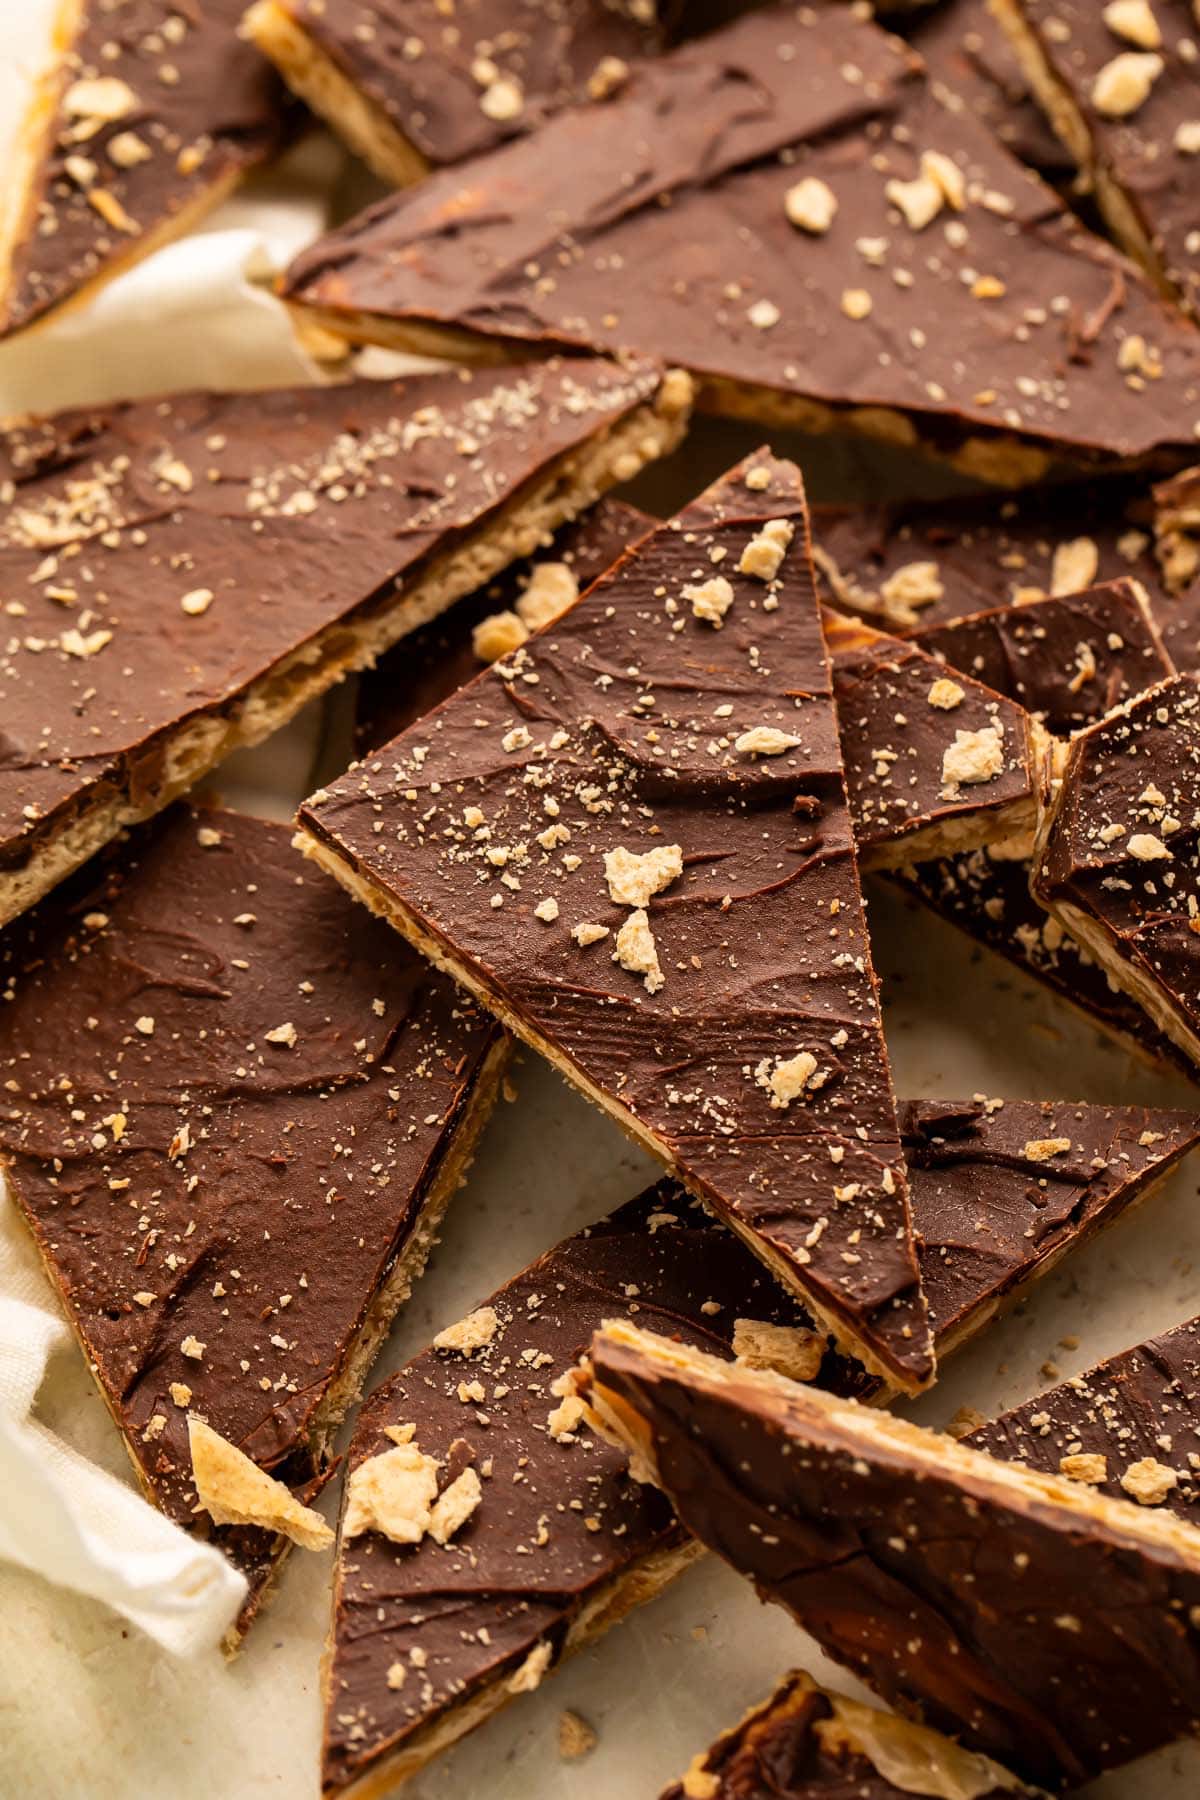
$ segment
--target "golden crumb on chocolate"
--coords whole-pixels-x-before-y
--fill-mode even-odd
[[[194,1414],[188,1414],[188,1432],[192,1469],[198,1504],[219,1525],[251,1526],[286,1537],[308,1550],[323,1550],[333,1545],[334,1533],[318,1512],[299,1503],[289,1489],[257,1466],[252,1460]]]

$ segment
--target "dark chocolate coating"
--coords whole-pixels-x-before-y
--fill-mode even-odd
[[[1027,707],[1056,736],[1066,736],[1175,672],[1133,581],[1128,577],[1075,594],[1008,606],[918,631],[917,640],[925,649]]]
[[[401,583],[478,531],[529,481],[653,394],[658,376],[594,362],[478,372],[442,371],[405,380],[257,394],[195,395],[89,409],[12,429],[0,437],[0,583],[7,598],[9,634],[0,651],[5,703],[0,732],[0,868],[23,867],[84,803],[121,800],[148,806],[169,779],[164,757],[171,732],[231,713],[249,685],[339,620],[351,626],[404,604]],[[212,595],[203,612],[184,612],[185,595]]]
[[[177,806],[109,852],[0,936],[5,1007],[0,1012],[0,1160],[148,1493],[178,1524],[214,1539],[251,1578],[250,1610],[270,1567],[274,1539],[263,1529],[214,1527],[195,1505],[187,1427],[188,1409],[303,1496],[328,1478],[314,1435],[329,1385],[339,1374],[376,1290],[407,1247],[497,1028],[383,926],[372,921],[292,852],[285,827],[237,814]],[[294,1045],[267,1035],[291,1023]]]
[[[639,23],[633,6],[607,0],[458,0],[450,12],[440,0],[284,0],[287,10],[362,95],[383,114],[433,168],[455,163],[530,130],[562,105],[588,99],[588,85],[605,58],[629,61],[653,51],[660,39],[646,8]],[[524,103],[512,118],[491,118],[480,104],[488,84],[473,72],[480,63],[491,64],[499,78],[517,83]]]
[[[1200,31],[1194,10],[1186,0],[1154,0],[1151,9],[1162,40],[1155,50],[1163,65],[1145,100],[1126,117],[1107,116],[1094,101],[1095,80],[1119,53],[1144,53],[1146,49],[1109,28],[1098,0],[1020,0],[1022,16],[1051,72],[1052,81],[1066,93],[1082,117],[1099,167],[1132,205],[1163,277],[1193,311],[1200,310],[1200,238],[1197,233],[1197,152],[1187,153],[1175,144],[1177,130],[1200,121]]]
[[[205,0],[181,6],[168,0],[123,0],[119,9],[96,0],[81,0],[82,24],[68,45],[59,73],[49,143],[35,170],[6,290],[0,298],[0,335],[22,328],[69,298],[116,262],[138,252],[140,240],[169,226],[176,215],[203,202],[205,195],[267,157],[280,143],[285,114],[283,87],[262,55],[238,35],[244,0]],[[121,82],[130,92],[118,116],[97,121],[71,95],[77,81],[97,79]],[[119,207],[116,226],[97,208],[97,194]]]
[[[1089,1485],[1117,1500],[1130,1497],[1120,1480],[1131,1465],[1148,1458],[1174,1471],[1178,1481],[1160,1503],[1189,1524],[1200,1524],[1200,1320],[1193,1319],[1102,1362],[1009,1411],[970,1434],[964,1441],[997,1457],[1058,1474],[1063,1458],[1083,1454],[1105,1458],[1104,1478]]]
[[[454,959],[492,1002],[628,1115],[687,1184],[771,1258],[778,1272],[902,1382],[924,1381],[931,1365],[903,1187],[904,1175],[845,795],[828,663],[815,599],[802,484],[797,469],[759,452],[650,537],[554,624],[300,810],[301,823],[322,845]],[[639,855],[680,845],[684,871],[645,908],[663,977],[657,992],[614,959],[617,935],[636,914],[611,900],[602,858],[619,847]],[[774,586],[737,570],[749,543],[771,519],[795,530]],[[821,1084],[772,1106],[776,1068],[806,1054]],[[721,574],[732,600],[719,628],[693,613],[689,591]],[[577,922],[603,926],[610,935],[584,949],[571,936]],[[757,754],[742,734],[770,731],[781,754]]]
[[[614,563],[624,550],[653,526],[654,520],[626,503],[605,498],[578,519],[560,528],[542,554],[522,561],[428,625],[411,633],[360,679],[356,702],[355,741],[360,756],[383,746],[480,673],[482,665],[472,646],[473,628],[490,615],[514,608],[532,571],[543,561],[565,562],[573,568],[581,592]]]
[[[775,421],[779,400],[870,411],[861,423],[892,437],[965,456],[965,465],[1005,480],[1032,478],[1052,455],[1129,460],[1193,453],[1200,408],[1200,338],[1130,262],[1080,227],[1056,197],[967,112],[942,105],[912,52],[847,6],[757,10],[721,32],[644,64],[610,103],[560,112],[537,132],[382,202],[300,254],[284,281],[286,295],[369,337],[373,321],[478,334],[519,354],[523,347],[625,350],[671,357],[703,378],[706,402]],[[925,149],[949,156],[963,176],[964,208],[915,230],[887,197],[888,182],[915,178]],[[830,229],[812,233],[789,222],[785,196],[802,176],[824,180],[840,204]],[[1139,334],[1161,357],[1163,379],[1134,386],[1115,361],[1122,339]],[[1034,449],[1015,465],[997,433]]]
[[[1200,947],[1195,899],[1200,848],[1200,675],[1181,675],[1159,685],[1077,737],[1071,746],[1054,815],[1033,878],[1033,896],[1047,907],[1066,906],[1088,919],[1109,945],[1110,968],[1151,986],[1183,1032],[1200,1032],[1200,994],[1197,987]]]
[[[966,1452],[931,1433],[891,1436],[879,1414],[827,1400],[810,1388],[743,1377],[723,1363],[680,1367],[647,1340],[632,1344],[603,1332],[592,1342],[592,1385],[596,1395],[637,1415],[663,1486],[688,1529],[797,1617],[827,1653],[853,1670],[888,1701],[920,1705],[927,1723],[957,1736],[1027,1779],[1053,1787],[1074,1785],[1200,1726],[1200,1552],[1173,1541],[1135,1508],[1077,1508],[1044,1487],[1016,1487],[992,1458]]]

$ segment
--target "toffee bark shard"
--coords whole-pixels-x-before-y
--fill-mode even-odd
[[[1195,1318],[1116,1355],[988,1422],[964,1441],[995,1456],[1063,1475],[1109,1496],[1167,1510],[1194,1526],[1200,1521],[1200,1322]]]
[[[52,63],[37,84],[22,126],[0,229],[0,335],[19,330],[66,304],[89,297],[104,282],[193,227],[249,170],[279,147],[284,119],[284,90],[264,57],[237,36],[243,0],[205,0],[203,7],[183,7],[160,0],[125,0],[118,10],[100,0],[60,0]]]
[[[796,1616],[826,1651],[887,1699],[920,1705],[927,1721],[1042,1786],[1075,1785],[1200,1727],[1200,1539],[1173,1516],[1113,1501],[1065,1478],[1007,1464],[901,1419],[762,1372],[745,1369],[616,1321],[596,1336],[581,1385],[600,1421],[629,1450],[635,1472],[663,1487],[687,1528]]]
[[[1194,313],[1200,311],[1200,233],[1197,229],[1196,192],[1200,134],[1200,24],[1188,0],[1119,0],[1110,6],[1087,0],[993,0],[993,5],[1046,116],[1091,187],[1116,239]],[[1157,374],[1152,350],[1141,357],[1128,364],[1153,380]]]
[[[439,0],[350,0],[330,8],[318,0],[259,0],[246,15],[245,29],[293,88],[383,179],[403,186],[527,131],[552,112],[573,101],[603,102],[627,81],[630,62],[658,47],[654,0],[559,0],[552,8],[542,0],[460,0],[451,15]]]
[[[1056,794],[1040,830],[1032,880],[1032,894],[1095,959],[1119,989],[1131,996],[1192,1063],[1200,1062],[1200,1005],[1197,982],[1200,954],[1197,877],[1200,854],[1200,676],[1184,675],[1165,681],[1112,713],[1072,740]]]
[[[694,1760],[682,1780],[665,1789],[660,1800],[778,1800],[899,1800],[903,1796],[925,1796],[932,1800],[1038,1800],[1036,1793],[988,1759],[965,1750],[951,1739],[901,1717],[862,1704],[817,1684],[805,1671],[794,1671],[761,1703]]]
[[[562,1382],[591,1333],[607,1319],[626,1315],[753,1366],[771,1366],[845,1395],[877,1398],[879,1384],[834,1351],[750,1252],[669,1178],[540,1258],[380,1387],[365,1405],[348,1457],[353,1468],[391,1448],[387,1428],[417,1420],[417,1448],[437,1460],[443,1491],[468,1467],[483,1472],[478,1510],[448,1549],[428,1533],[414,1544],[341,1534],[326,1699],[325,1790],[368,1794],[406,1776],[507,1702],[518,1670],[553,1666],[662,1587],[697,1554],[654,1489],[625,1483],[621,1454],[584,1430]],[[1104,1219],[1115,1214],[1195,1143],[1200,1126],[1188,1115],[1034,1103],[904,1102],[899,1110],[938,1352],[953,1350]],[[1037,1147],[1070,1134],[1072,1148],[1038,1158]],[[508,1480],[508,1459],[524,1458],[520,1483]]]
[[[847,426],[948,456],[963,471],[1012,486],[1041,478],[1054,458],[1129,463],[1193,455],[1200,410],[1200,337],[1133,264],[1083,230],[1055,196],[966,111],[943,105],[914,54],[847,6],[759,9],[717,34],[642,65],[609,103],[561,112],[535,133],[379,204],[297,257],[283,283],[286,296],[345,337],[484,360],[569,347],[670,355],[701,378],[703,404],[770,423],[818,429]],[[1161,380],[1127,367],[1135,340]]]
[[[460,371],[271,394],[195,395],[73,412],[0,434],[0,564],[10,631],[0,653],[6,700],[0,751],[0,921],[16,915],[128,824],[157,810],[239,745],[259,741],[303,703],[535,547],[549,531],[678,440],[687,414],[688,385],[649,368],[580,361],[466,376]]]
[[[0,1163],[150,1498],[186,1529],[207,1533],[248,1576],[251,1591],[234,1635],[251,1623],[287,1544],[271,1529],[211,1525],[197,1502],[187,1424],[191,1412],[305,1502],[328,1480],[330,1439],[429,1250],[438,1221],[469,1160],[500,1076],[503,1035],[450,984],[290,855],[282,828],[247,816],[177,807],[112,851],[0,938],[6,1006],[0,1016]]]
[[[554,624],[300,810],[303,848],[479,997],[705,1199],[869,1369],[903,1388],[924,1386],[934,1369],[904,1189],[904,1172],[853,847],[829,672],[814,590],[800,472],[760,451],[651,535]]]

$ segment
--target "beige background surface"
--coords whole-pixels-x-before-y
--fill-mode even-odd
[[[103,1609],[0,1565],[0,1796],[51,1800],[313,1800],[319,1727],[318,1662],[326,1623],[329,1558],[294,1554],[275,1600],[233,1666],[213,1655],[175,1663]],[[808,1639],[727,1570],[705,1564],[409,1786],[412,1800],[603,1800],[654,1793],[793,1661],[828,1674]],[[870,897],[876,956],[884,978],[888,1035],[900,1093],[1196,1103],[1197,1091],[1137,1067],[1053,1000],[880,887]],[[608,1123],[528,1055],[516,1070],[518,1097],[494,1117],[468,1185],[451,1209],[435,1259],[375,1369],[380,1378],[557,1238],[636,1192],[652,1168]],[[1194,1158],[1144,1210],[1072,1260],[1023,1307],[950,1364],[936,1392],[914,1411],[936,1424],[966,1403],[988,1413],[1040,1389],[1048,1360],[1067,1374],[1199,1308],[1200,1213]],[[251,361],[263,381],[300,371],[281,319],[260,292],[247,293],[230,240],[215,237],[201,260],[222,270],[181,351],[178,316],[168,310],[119,379],[153,381],[157,368],[185,366],[194,381]],[[218,787],[231,802],[285,817],[317,778],[343,762],[350,694],[344,690],[263,749],[226,766]],[[0,350],[0,410],[54,380],[56,403],[96,395],[114,366],[99,348],[127,302],[115,289],[105,316],[77,315],[68,337]],[[125,1456],[85,1368],[73,1351],[57,1358],[39,1408],[48,1424],[122,1474]],[[752,440],[743,433],[709,424],[640,490],[644,503],[665,508],[686,498]],[[322,195],[301,198],[307,178],[334,179],[340,159],[328,146],[301,159],[279,214],[277,182],[216,224],[265,225],[269,236],[311,229]],[[0,0],[0,142],[46,30],[47,0]],[[1193,1800],[1200,1788],[1200,1748],[1188,1744],[1089,1789],[1096,1800]],[[882,467],[863,451],[778,441],[801,458],[818,498],[914,475]],[[598,1749],[580,1764],[560,1764],[554,1748],[557,1718],[570,1705],[598,1729]]]

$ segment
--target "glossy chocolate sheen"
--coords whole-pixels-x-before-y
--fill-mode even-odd
[[[1112,1221],[1200,1141],[1200,1116],[1178,1111],[1057,1102],[1001,1101],[967,1104],[936,1100],[902,1102],[899,1115],[908,1169],[911,1204],[919,1239],[922,1277],[939,1352],[976,1330],[1009,1293],[1045,1272],[1063,1254]]]
[[[292,853],[286,828],[237,814],[178,806],[108,853],[0,937],[5,1005],[0,1015],[0,1161],[148,1492],[177,1523],[215,1540],[250,1577],[253,1597],[269,1571],[275,1541],[266,1530],[213,1526],[195,1506],[187,1428],[188,1408],[304,1497],[328,1476],[314,1441],[320,1410],[383,1279],[405,1251],[497,1028],[384,927],[371,921]]]
[[[1068,596],[1052,596],[1022,605],[1010,605],[916,632],[917,641],[928,651],[1020,703],[1057,736],[1067,736],[1176,671],[1164,649],[1143,596],[1133,580],[1127,577]]]
[[[360,756],[380,748],[480,673],[483,663],[473,649],[473,630],[484,618],[514,608],[535,569],[543,562],[563,562],[572,569],[581,592],[610,567],[627,547],[652,528],[655,521],[624,502],[605,498],[578,519],[560,528],[544,551],[511,567],[503,576],[457,604],[430,625],[414,631],[361,677],[356,701],[355,740]]]
[[[402,581],[488,522],[531,479],[654,394],[658,376],[593,362],[476,373],[438,372],[401,381],[255,394],[197,395],[90,409],[18,427],[0,436],[0,568],[8,630],[0,654],[6,701],[0,732],[0,868],[22,867],[77,807],[125,797],[147,806],[164,783],[167,734],[206,715],[220,717],[250,685],[327,628],[403,604]]]
[[[573,101],[587,101],[594,88],[600,97],[621,79],[606,59],[626,63],[653,51],[660,40],[653,21],[655,7],[608,0],[460,0],[450,9],[440,0],[285,0],[286,10],[374,108],[378,109],[432,167],[453,164],[531,129],[552,112]]]
[[[1183,1036],[1200,1032],[1200,945],[1196,895],[1200,837],[1200,675],[1182,675],[1159,685],[1077,737],[1072,743],[1054,812],[1033,878],[1033,896],[1048,908],[1067,907],[1084,916],[1109,944],[1109,971],[1118,981],[1138,980],[1155,990]]]
[[[934,82],[966,107],[1005,143],[1016,156],[1051,180],[1059,181],[1075,172],[1075,165],[1040,111],[1008,40],[989,10],[986,0],[942,0],[917,12],[911,22],[903,22],[904,35],[922,57]]]
[[[859,620],[826,618],[825,633],[831,656],[841,747],[859,857],[921,855],[920,837],[975,828],[979,838],[1004,832],[1033,824],[1039,755],[1028,712],[959,666],[949,673],[926,648],[874,630]],[[981,765],[979,779],[956,780],[948,776],[945,760],[963,733],[975,738],[982,732],[999,740],[995,763]]]
[[[1030,894],[1031,865],[1027,857],[1002,857],[989,847],[915,865],[889,878],[979,944],[1007,959],[1017,970],[1047,986],[1102,1031],[1121,1040],[1133,1053],[1191,1076],[1194,1066],[1154,1024],[1136,1001],[1113,987],[1103,969]]]
[[[938,1734],[820,1688],[806,1673],[793,1671],[767,1700],[717,1740],[708,1753],[695,1759],[687,1777],[664,1790],[661,1800],[894,1800],[898,1796],[926,1796],[936,1800],[997,1800],[1034,1794],[1003,1771]]]
[[[1197,230],[1196,128],[1200,115],[1200,26],[1189,0],[1151,0],[1147,7],[1156,28],[1157,44],[1142,43],[1112,27],[1097,0],[1018,0],[1020,13],[1056,83],[1081,115],[1099,168],[1131,203],[1163,277],[1193,311],[1200,311],[1200,234]],[[1118,117],[1103,108],[1104,85],[1096,83],[1118,56],[1149,53],[1160,58],[1160,69],[1142,102]]]
[[[415,1421],[418,1448],[442,1462],[442,1487],[470,1463],[483,1478],[482,1504],[446,1548],[427,1537],[415,1546],[398,1546],[376,1531],[341,1543],[335,1588],[332,1662],[327,1697],[323,1781],[334,1793],[490,1682],[509,1679],[539,1641],[550,1643],[556,1661],[569,1628],[601,1590],[685,1539],[661,1493],[628,1478],[623,1454],[582,1426],[563,1439],[552,1436],[547,1421],[561,1403],[553,1388],[574,1366],[603,1319],[629,1316],[728,1356],[738,1317],[805,1326],[808,1322],[759,1263],[672,1182],[666,1179],[597,1224],[557,1246],[490,1297],[498,1322],[490,1343],[468,1355],[430,1347],[374,1392],[361,1409],[348,1459],[350,1470],[392,1446],[383,1428]],[[398,1661],[408,1669],[401,1687],[389,1686],[388,1671]]]
[[[1122,1484],[1131,1467],[1149,1461],[1167,1474],[1157,1503],[1192,1525],[1200,1523],[1200,1320],[1193,1319],[1104,1361],[1011,1410],[972,1433],[965,1441],[995,1456],[1054,1473],[1070,1474],[1115,1499],[1131,1499],[1130,1490]],[[1074,1458],[1104,1459],[1083,1468]],[[1128,1479],[1138,1489],[1136,1473]]]
[[[920,1705],[926,1721],[1043,1786],[1071,1786],[1200,1727],[1200,1553],[1137,1509],[1081,1497],[1077,1485],[1029,1475],[1017,1481],[1009,1467],[938,1436],[796,1384],[742,1373],[712,1359],[676,1359],[661,1338],[632,1338],[625,1329],[598,1334],[591,1353],[592,1395],[620,1413],[650,1452],[660,1484],[691,1531],[797,1618],[828,1654],[849,1667],[886,1700]]]
[[[5,293],[0,298],[0,334],[29,324],[141,249],[142,242],[275,150],[280,140],[284,116],[283,88],[264,57],[238,35],[244,0],[204,0],[183,6],[159,0],[124,0],[118,9],[100,0],[81,0],[81,25],[67,44],[55,85],[50,137],[36,163]]]
[[[607,105],[563,111],[533,135],[381,203],[299,255],[284,281],[286,295],[359,335],[435,326],[478,335],[520,354],[522,347],[631,350],[669,356],[703,377],[708,402],[774,420],[781,400],[869,411],[860,423],[891,438],[963,454],[965,465],[1004,480],[1031,479],[1054,453],[1134,460],[1192,445],[1200,410],[1200,335],[1155,293],[1140,271],[1079,227],[1054,195],[967,112],[942,105],[912,53],[847,6],[771,6],[641,68]],[[916,230],[888,198],[888,182],[916,179],[925,150],[949,157],[963,179],[936,221]],[[801,177],[824,181],[840,207],[827,231],[806,231],[789,222],[785,198]],[[1153,346],[1164,375],[1152,383],[1117,367],[1121,342],[1132,334]],[[1024,454],[988,441],[999,433],[1019,439]]]
[[[797,469],[760,451],[650,537],[555,623],[301,810],[301,823],[326,853],[430,939],[513,1022],[628,1118],[695,1192],[712,1203],[837,1330],[844,1346],[911,1384],[927,1378],[931,1365],[904,1191],[904,1175],[843,781],[829,671],[814,592],[803,487]],[[603,860],[618,849],[641,855],[679,845],[683,872],[637,912],[610,897]],[[738,564],[770,520],[794,534],[773,582],[739,572]],[[693,611],[719,572],[729,601],[718,627]],[[785,1090],[802,1057],[820,1085]],[[583,923],[605,933],[585,948],[572,934]]]

